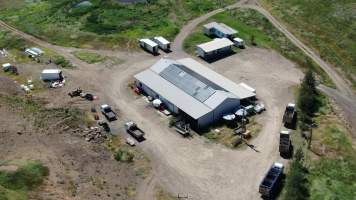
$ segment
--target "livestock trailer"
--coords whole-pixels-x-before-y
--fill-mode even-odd
[[[139,42],[140,47],[152,53],[153,54],[158,54],[158,44],[151,40],[146,38],[147,39],[140,39]]]
[[[170,42],[163,37],[159,36],[160,37],[155,37],[153,38],[154,42],[156,42],[162,50],[166,51],[170,51]]]

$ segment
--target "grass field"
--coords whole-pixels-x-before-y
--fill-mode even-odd
[[[356,58],[355,54],[356,50],[356,4],[354,0],[341,0],[337,1],[331,0],[315,0],[311,1],[305,0],[261,0],[260,2],[278,18],[280,18],[288,27],[288,28],[308,45],[312,47],[318,51],[322,58],[333,64],[352,83],[354,89],[356,89]]]
[[[0,171],[0,200],[24,200],[28,199],[28,192],[32,190],[42,183],[44,179],[48,174],[48,169],[39,162],[27,162],[22,165],[19,165],[17,170],[12,172]]]
[[[149,3],[126,4],[122,4],[115,0],[109,0],[103,1],[95,0],[91,0],[92,6],[77,6],[75,2],[79,1],[68,0],[26,1],[28,3],[23,3],[23,1],[16,1],[12,4],[8,4],[5,0],[0,0],[0,18],[8,23],[17,27],[22,30],[52,43],[66,46],[85,47],[93,48],[102,47],[112,48],[125,47],[135,44],[138,38],[159,35],[172,39],[179,32],[179,28],[188,20],[194,17],[219,7],[233,3],[235,0],[222,0],[218,1],[212,0],[164,0],[146,1]]]
[[[243,39],[247,46],[252,46],[252,41],[251,37],[253,36],[257,47],[274,49],[287,58],[295,62],[303,69],[312,68],[321,77],[319,77],[323,83],[329,86],[334,87],[334,86],[327,74],[317,65],[313,62],[298,48],[293,44],[266,19],[265,17],[254,10],[248,9],[239,9],[216,14],[207,21],[215,21],[224,23],[238,30],[237,36]],[[196,45],[205,42],[212,40],[202,33],[202,25],[208,22],[203,22],[184,42],[184,47],[187,52],[194,55]]]

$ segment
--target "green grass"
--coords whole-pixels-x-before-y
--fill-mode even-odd
[[[307,150],[307,146],[305,140],[301,137],[299,129],[292,134],[292,141],[295,148],[302,147],[306,153],[306,165],[308,169],[307,177],[309,182],[309,191],[310,195],[309,199],[314,200],[353,199],[356,195],[356,177],[355,173],[356,167],[356,162],[355,149],[352,143],[352,138],[341,119],[334,113],[328,98],[320,94],[319,99],[321,106],[314,119],[317,127],[313,129],[313,136],[310,150]],[[284,199],[288,199],[286,196]]]
[[[202,23],[184,42],[184,47],[187,52],[194,55],[196,45],[212,40],[203,34],[202,29],[202,25],[210,21],[222,22],[239,31],[238,32],[237,37],[243,38],[247,46],[252,46],[251,36],[254,36],[257,47],[274,49],[287,58],[295,62],[304,70],[311,68],[320,76],[318,78],[326,85],[333,87],[335,86],[325,72],[315,63],[310,60],[305,54],[280,32],[262,15],[255,10],[247,9],[239,9],[235,10],[232,10],[220,13],[211,17],[208,21]]]
[[[116,160],[122,162],[126,162],[128,163],[133,162],[134,157],[134,153],[129,150],[122,148],[121,148],[117,150],[114,155],[115,159]]]
[[[48,169],[41,164],[43,163],[37,162],[28,162],[20,167],[16,171],[12,172],[0,171],[0,199],[5,200],[23,200],[28,199],[28,192],[34,189],[42,183],[48,174]]]
[[[48,0],[46,1],[37,1],[20,4],[14,7],[7,4],[0,8],[0,15],[1,19],[17,27],[26,32],[51,42],[52,43],[66,46],[87,47],[95,48],[99,47],[116,48],[136,45],[138,38],[145,37],[151,37],[157,35],[161,35],[171,39],[178,33],[181,26],[190,19],[214,9],[237,2],[234,0],[223,0],[219,1],[211,0],[160,0],[148,1],[148,3],[126,4],[121,4],[116,0],[108,0],[104,1],[96,0],[92,0],[93,6],[87,7],[75,7],[75,3],[79,1],[67,0],[58,1],[56,0]]]
[[[355,0],[342,0],[338,1],[330,0],[315,0],[311,1],[305,0],[261,0],[265,7],[271,11],[275,16],[283,21],[293,33],[303,40],[306,44],[312,47],[318,51],[322,58],[336,66],[351,82],[355,90],[356,87],[356,58],[355,54],[356,50],[356,36],[355,32],[356,28],[356,21]]]
[[[89,64],[92,64],[102,62],[107,58],[105,57],[95,53],[83,51],[77,51],[73,53],[74,56],[83,61]]]

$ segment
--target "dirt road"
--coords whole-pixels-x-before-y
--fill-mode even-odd
[[[272,51],[257,49],[248,49],[242,53],[214,63],[210,67],[234,81],[244,81],[256,88],[260,99],[265,102],[268,111],[259,117],[258,121],[262,123],[263,127],[257,138],[250,142],[260,150],[260,154],[250,149],[232,150],[220,145],[207,142],[204,137],[196,135],[191,139],[182,138],[179,134],[168,128],[168,119],[159,114],[140,97],[136,97],[128,91],[127,85],[134,74],[152,65],[158,58],[144,56],[140,61],[132,63],[127,62],[121,66],[119,70],[115,71],[103,86],[111,96],[111,100],[121,111],[122,120],[134,119],[147,134],[146,140],[139,145],[147,154],[151,158],[157,183],[163,186],[175,195],[187,195],[192,199],[198,200],[202,199],[211,200],[222,199],[226,200],[241,199],[259,199],[258,184],[265,172],[273,161],[277,160],[284,162],[278,155],[278,133],[281,128],[282,115],[285,104],[293,100],[293,88],[298,84],[302,74],[294,64]]]

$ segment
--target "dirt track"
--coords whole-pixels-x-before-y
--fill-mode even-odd
[[[136,53],[101,51],[94,51],[98,53],[114,55],[119,58],[125,59],[125,63],[110,69],[97,70],[95,65],[89,66],[76,58],[70,53],[75,48],[68,48],[52,45],[10,27],[0,21],[0,25],[41,46],[51,49],[64,56],[78,66],[78,70],[68,72],[75,78],[81,78],[84,72],[86,79],[82,84],[91,84],[101,82],[100,86],[96,87],[101,97],[119,108],[121,117],[119,122],[113,125],[117,132],[122,133],[122,122],[133,118],[147,133],[147,140],[139,145],[151,158],[154,170],[151,178],[144,181],[138,192],[137,199],[142,200],[154,199],[153,187],[157,182],[174,194],[188,195],[194,200],[203,199],[211,200],[222,199],[226,200],[241,199],[260,199],[257,191],[258,183],[269,166],[273,161],[280,159],[277,150],[277,134],[281,127],[281,122],[283,107],[286,103],[293,100],[293,88],[299,81],[302,75],[300,71],[295,68],[294,64],[272,51],[256,49],[248,49],[242,53],[217,62],[208,66],[236,82],[245,81],[257,89],[260,98],[265,102],[268,111],[259,118],[264,127],[259,136],[251,142],[256,146],[260,153],[247,149],[233,151],[219,145],[207,143],[205,139],[197,136],[190,140],[184,139],[167,127],[167,119],[157,114],[152,108],[148,107],[142,99],[136,99],[132,94],[128,93],[127,84],[134,74],[148,67],[159,59],[143,53]],[[187,35],[200,23],[212,15],[224,10],[218,9],[193,21],[184,27],[173,44],[175,53],[170,56],[175,57],[182,57],[187,56],[182,49],[182,43]],[[242,6],[238,3],[228,8],[233,8]],[[339,95],[334,93],[330,95]]]

